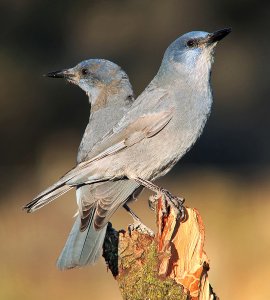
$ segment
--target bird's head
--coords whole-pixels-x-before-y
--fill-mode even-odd
[[[93,109],[94,105],[98,109],[109,104],[110,101],[116,101],[124,99],[125,103],[122,104],[128,104],[127,102],[133,101],[133,91],[127,75],[118,65],[110,61],[102,59],[90,59],[81,62],[72,68],[62,70],[48,73],[44,76],[55,78],[64,78],[73,84],[78,85],[81,89],[85,91],[88,96]],[[119,95],[119,97],[115,96]]]
[[[172,68],[178,72],[185,74],[194,74],[203,75],[200,73],[209,72],[213,61],[214,50],[218,42],[231,32],[230,27],[210,33],[201,31],[195,31],[187,33],[181,36],[177,39],[169,46],[165,52],[161,70],[164,71],[169,68],[170,69]]]

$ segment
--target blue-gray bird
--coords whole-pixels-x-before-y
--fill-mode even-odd
[[[133,90],[126,73],[117,65],[109,61],[102,59],[91,59],[82,62],[72,68],[67,69],[46,74],[46,76],[54,78],[64,78],[83,89],[88,96],[91,107],[91,112],[89,120],[78,151],[77,160],[78,164],[87,159],[88,154],[99,139],[100,139],[117,123],[130,107],[134,100]],[[65,246],[58,260],[57,264],[60,269],[64,269],[81,266],[94,261],[99,255],[103,242],[106,231],[106,226],[100,231],[95,230],[92,223],[92,219],[96,209],[95,202],[97,202],[102,198],[117,196],[118,197],[128,197],[120,187],[115,186],[112,192],[110,182],[107,183],[90,185],[84,185],[77,187],[76,193],[79,210],[79,215],[76,220]],[[66,185],[59,189],[53,191],[41,199],[35,199],[24,207],[30,212],[37,210],[69,190],[71,188]]]
[[[201,134],[211,110],[212,100],[212,93],[210,83],[210,77],[215,47],[220,40],[230,33],[231,29],[223,29],[212,33],[196,31],[185,34],[174,41],[166,50],[158,73],[144,91],[136,100],[131,108],[113,128],[103,138],[99,140],[88,154],[87,159],[79,164],[53,185],[38,196],[39,201],[64,188],[70,188],[99,183],[110,182],[112,190],[121,182],[127,195],[132,195],[141,185],[156,192],[161,191],[169,201],[172,206],[181,207],[181,199],[173,196],[167,191],[156,186],[152,181],[168,173],[179,160],[192,146]],[[93,225],[98,230],[102,230],[116,209],[126,202],[111,203],[116,200],[112,198],[105,201],[102,199],[96,204],[99,212],[93,215]]]

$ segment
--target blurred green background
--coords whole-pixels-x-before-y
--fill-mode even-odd
[[[259,5],[256,1],[215,1],[137,0],[85,1],[0,0],[0,64],[0,117],[1,151],[0,186],[1,190],[0,253],[0,299],[100,299],[121,299],[116,283],[101,259],[97,266],[63,272],[58,271],[54,265],[63,246],[73,221],[72,216],[76,209],[74,193],[70,193],[37,213],[28,215],[21,211],[22,206],[74,165],[78,145],[88,120],[89,106],[86,96],[81,90],[62,81],[43,78],[42,74],[59,69],[72,66],[84,59],[96,57],[109,59],[119,64],[128,73],[137,95],[141,92],[157,72],[164,51],[173,40],[187,31],[198,30],[212,31],[231,26],[234,32],[218,45],[212,76],[214,95],[213,111],[202,136],[195,146],[167,176],[158,182],[176,194],[185,196],[187,205],[198,208],[206,225],[206,250],[210,260],[210,280],[217,294],[223,299],[265,299],[269,297],[270,257],[270,186],[269,182],[270,144],[269,134],[270,120],[269,52],[270,4],[266,2]],[[154,216],[147,208],[147,192],[133,206],[146,224],[154,228]],[[115,228],[124,228],[132,221],[126,213],[121,210],[112,218]]]

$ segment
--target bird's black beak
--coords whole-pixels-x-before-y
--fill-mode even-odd
[[[206,39],[207,43],[211,44],[219,41],[229,34],[231,32],[231,28],[226,28],[219,30],[209,34]]]
[[[72,79],[75,75],[70,69],[66,69],[58,71],[50,72],[44,75],[45,77],[58,78]]]

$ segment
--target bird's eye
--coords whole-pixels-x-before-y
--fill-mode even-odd
[[[196,41],[194,40],[188,40],[187,43],[186,43],[189,48],[192,48],[196,46]]]
[[[87,75],[88,73],[88,69],[87,68],[83,68],[81,71],[82,75]]]

